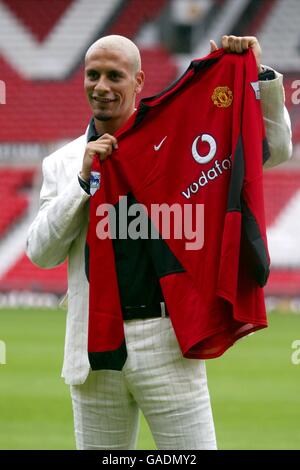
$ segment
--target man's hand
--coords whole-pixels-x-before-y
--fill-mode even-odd
[[[98,155],[101,161],[105,160],[112,152],[114,148],[117,149],[118,147],[117,139],[113,136],[106,133],[96,140],[88,143],[85,150],[82,167],[80,174],[83,180],[88,182],[90,178],[91,169],[94,155]]]
[[[235,53],[241,53],[249,48],[252,48],[254,54],[256,59],[259,74],[262,71],[260,62],[262,53],[260,45],[256,37],[248,36],[243,37],[231,36],[224,35],[222,38],[222,46],[226,52]],[[214,40],[210,40],[210,44],[211,48],[210,52],[213,52],[218,49],[218,47]]]

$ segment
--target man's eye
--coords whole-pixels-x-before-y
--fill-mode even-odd
[[[112,72],[109,77],[110,77],[111,80],[115,81],[119,79],[120,77],[120,75],[116,72]]]
[[[88,74],[88,78],[91,78],[89,79],[94,80],[98,78],[98,74],[95,72],[89,72]]]

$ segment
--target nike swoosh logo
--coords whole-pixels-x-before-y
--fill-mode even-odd
[[[167,138],[167,136],[165,136],[159,144],[160,145],[154,145],[154,150],[157,151],[159,150],[164,142]]]

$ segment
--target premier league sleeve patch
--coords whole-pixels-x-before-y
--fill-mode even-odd
[[[259,100],[260,100],[260,95],[259,82],[257,81],[255,82],[251,82],[251,85],[254,91],[256,99]]]
[[[93,196],[100,187],[101,176],[100,172],[95,171],[91,171],[90,178],[90,194]]]

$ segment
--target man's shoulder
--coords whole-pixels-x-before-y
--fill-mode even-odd
[[[84,134],[69,142],[58,149],[46,157],[44,159],[44,164],[58,163],[58,162],[71,159],[77,159],[82,157],[85,148],[86,142],[86,134]]]

